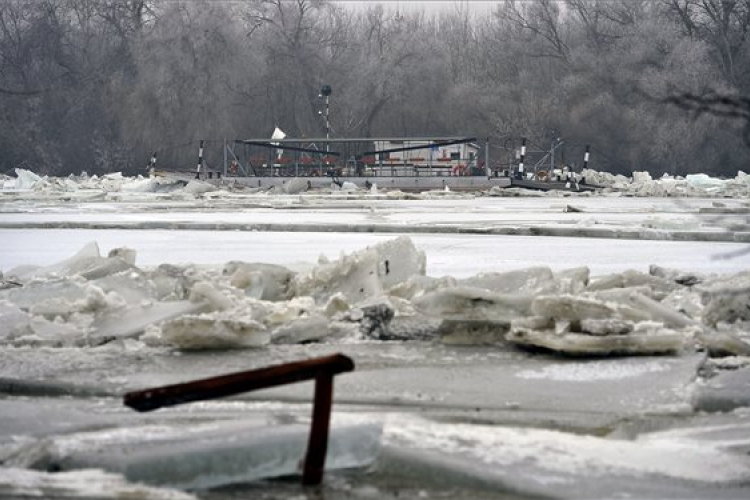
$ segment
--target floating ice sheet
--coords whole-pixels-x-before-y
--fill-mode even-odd
[[[52,461],[64,470],[97,467],[122,474],[131,481],[183,489],[202,489],[269,478],[301,474],[309,433],[309,425],[258,426],[257,422],[244,423],[240,421],[220,425],[212,424],[192,429],[169,428],[164,431],[135,428],[96,434],[91,438],[81,435],[82,441],[76,443],[76,435],[61,438],[61,443],[52,447]],[[333,425],[330,433],[325,467],[330,470],[363,467],[371,464],[378,457],[382,429],[379,424],[361,424],[357,425]]]
[[[97,469],[89,469],[52,473],[22,469],[0,467],[0,498],[23,498],[103,500],[107,499],[118,500],[138,499],[143,500],[197,500],[198,497],[188,493],[166,488],[157,488],[128,482],[119,474],[108,473]]]

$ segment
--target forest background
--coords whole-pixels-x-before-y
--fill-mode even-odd
[[[323,137],[326,131],[319,91],[324,84],[332,87],[330,114],[332,137],[459,135],[491,139],[493,158],[507,162],[525,136],[532,148],[547,149],[558,137],[565,142],[560,158],[580,166],[584,144],[591,144],[595,168],[621,174],[643,169],[655,175],[703,173],[727,177],[750,168],[749,126],[708,113],[691,112],[669,103],[676,96],[750,96],[750,0],[550,0],[498,1],[490,12],[475,13],[463,2],[433,11],[409,9],[402,12],[371,3],[354,8],[338,2],[305,0],[0,0],[0,174],[21,167],[52,175],[113,172],[142,173],[153,151],[159,152],[159,166],[189,169],[196,161],[198,140],[206,139],[209,161],[217,162],[223,140],[270,136],[276,126],[295,137]]]

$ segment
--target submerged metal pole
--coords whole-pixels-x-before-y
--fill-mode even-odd
[[[333,374],[320,374],[316,377],[312,419],[304,467],[302,481],[304,485],[317,485],[322,481],[328,442],[330,423],[330,418],[333,396]]]
[[[333,394],[333,379],[335,375],[354,370],[354,363],[350,357],[339,354],[214,377],[195,381],[127,393],[124,397],[124,404],[140,412],[145,412],[195,401],[208,400],[271,387],[315,379],[315,389],[311,427],[305,459],[302,480],[304,485],[317,485],[322,480],[327,450]]]

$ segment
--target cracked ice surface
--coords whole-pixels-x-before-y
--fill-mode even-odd
[[[704,179],[611,179],[612,192],[599,196],[513,198],[443,192],[421,195],[319,192],[302,195],[226,192],[204,184],[180,191],[162,181],[122,178],[47,180],[23,174],[22,185],[0,197],[0,270],[0,391],[0,489],[28,487],[52,496],[70,480],[74,497],[90,498],[98,493],[78,488],[82,481],[111,486],[115,499],[138,487],[113,473],[144,477],[156,467],[177,467],[183,454],[209,482],[170,481],[169,473],[158,474],[154,483],[184,487],[209,486],[295,472],[309,414],[310,383],[276,388],[225,401],[200,403],[143,416],[122,409],[119,398],[126,391],[340,352],[353,357],[358,371],[336,378],[334,425],[353,423],[382,429],[382,438],[359,448],[351,477],[330,471],[324,490],[334,498],[396,498],[402,485],[416,497],[445,495],[468,498],[514,494],[567,498],[747,498],[750,469],[747,439],[750,371],[747,255],[716,261],[711,256],[741,251],[747,201],[721,197],[743,193],[745,176],[723,184]],[[142,498],[231,498],[232,493],[211,489],[188,493],[139,489]],[[250,491],[278,499],[300,496],[281,482],[237,486],[243,498]],[[253,438],[258,428],[274,429],[275,445]],[[228,474],[228,462],[264,469]],[[558,237],[509,235],[522,229]],[[41,470],[65,466],[76,470],[52,475]],[[648,194],[692,196],[682,199],[644,197]],[[272,459],[285,466],[264,470]],[[88,473],[92,465],[111,471]]]

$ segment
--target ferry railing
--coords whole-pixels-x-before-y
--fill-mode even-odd
[[[197,380],[190,382],[153,388],[126,393],[123,404],[139,412],[148,412],[164,407],[230,396],[242,393],[314,379],[315,383],[311,426],[304,463],[302,481],[303,485],[318,485],[322,481],[328,442],[333,394],[333,379],[335,375],[354,370],[354,363],[352,359],[341,354],[334,355]]]

